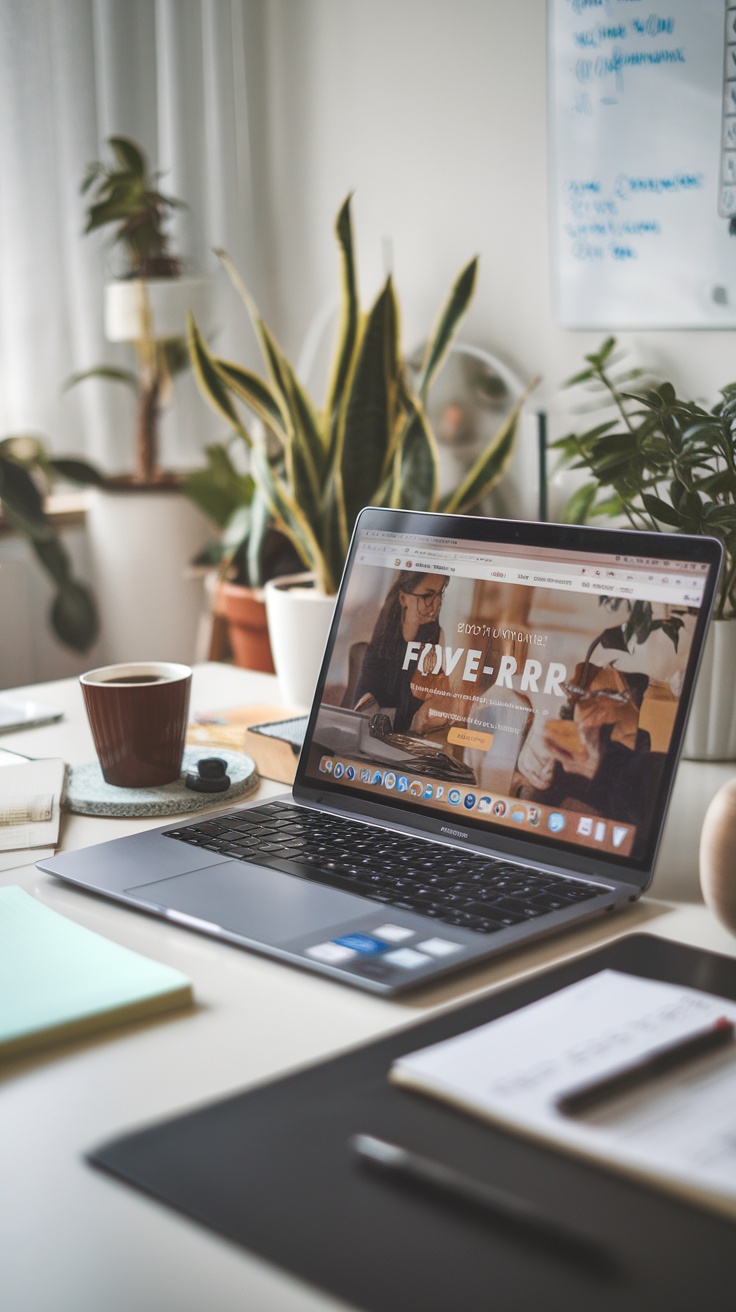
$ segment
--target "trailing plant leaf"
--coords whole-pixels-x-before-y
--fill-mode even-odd
[[[46,469],[59,478],[79,485],[98,486],[103,486],[105,480],[99,471],[88,462],[81,459],[59,457],[46,460]]]
[[[122,382],[137,391],[138,385],[138,377],[133,371],[113,366],[101,365],[72,374],[64,383],[62,390],[67,391],[81,382],[91,378],[98,378],[108,381]]]
[[[235,467],[224,444],[210,444],[206,449],[207,468],[191,471],[182,479],[182,489],[198,508],[220,528],[223,530],[239,507],[249,507],[253,496],[254,484],[251,474],[242,474]]]
[[[33,475],[39,475],[44,486],[61,478],[84,484],[98,484],[103,481],[98,472],[86,461],[70,458],[51,458],[39,437],[9,437],[0,442],[0,507],[8,524],[27,539],[37,559],[54,584],[55,597],[50,614],[51,623],[61,641],[79,651],[86,651],[97,636],[98,624],[95,604],[89,589],[73,578],[68,554],[45,513],[43,494]]]
[[[51,623],[60,640],[75,650],[85,653],[92,645],[99,634],[99,624],[94,600],[88,587],[72,579],[67,579],[62,584],[52,603],[50,615]]]

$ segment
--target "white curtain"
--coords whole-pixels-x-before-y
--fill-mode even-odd
[[[192,272],[217,277],[212,328],[217,351],[242,357],[245,319],[210,250],[217,245],[227,249],[249,279],[255,270],[246,71],[259,69],[253,42],[260,39],[262,7],[247,0],[0,0],[0,435],[32,431],[44,434],[55,452],[84,454],[112,474],[132,471],[134,400],[121,384],[89,380],[64,393],[64,384],[71,374],[102,363],[133,367],[132,347],[107,343],[103,330],[103,283],[112,270],[109,243],[104,232],[83,236],[85,201],[78,190],[87,163],[109,156],[105,140],[112,135],[130,136],[143,146],[153,167],[162,171],[161,189],[187,203],[171,224],[175,248]],[[188,375],[177,380],[175,403],[163,422],[163,465],[177,470],[200,462],[203,441],[221,432]]]

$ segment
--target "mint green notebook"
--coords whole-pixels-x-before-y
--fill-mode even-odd
[[[191,983],[183,974],[167,966],[147,959],[65,918],[15,886],[0,888],[0,1060],[22,1051],[192,1003]]]

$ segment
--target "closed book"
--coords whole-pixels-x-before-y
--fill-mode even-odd
[[[35,1048],[191,1004],[192,994],[190,981],[177,970],[144,957],[85,928],[48,908],[17,886],[0,888],[0,1060]]]

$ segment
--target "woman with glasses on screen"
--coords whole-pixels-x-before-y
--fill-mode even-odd
[[[379,709],[393,711],[393,728],[395,732],[407,731],[417,710],[423,705],[413,694],[410,685],[417,672],[416,664],[403,670],[407,642],[442,644],[443,637],[439,622],[440,607],[448,584],[446,575],[401,571],[386,596],[364,656],[356,691],[354,709],[369,714]]]

